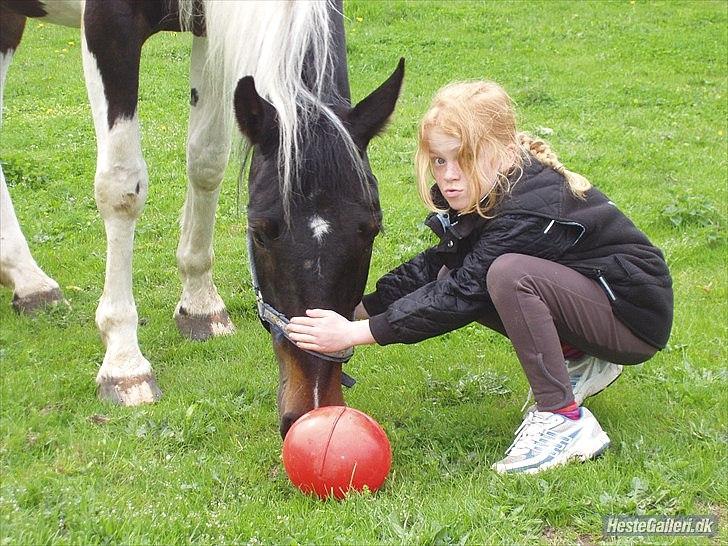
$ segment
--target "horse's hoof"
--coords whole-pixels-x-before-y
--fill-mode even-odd
[[[184,308],[180,307],[175,314],[175,320],[178,328],[182,336],[191,340],[198,341],[203,341],[212,337],[216,337],[231,334],[235,332],[235,328],[225,308],[216,313],[205,315],[196,315],[188,314]]]
[[[14,296],[12,302],[12,307],[16,312],[31,315],[40,310],[48,306],[54,305],[63,300],[62,294],[59,288],[54,288],[46,291],[34,293],[22,297]]]
[[[162,392],[158,387],[154,376],[150,374],[146,374],[141,376],[116,379],[108,378],[101,380],[98,384],[97,394],[99,399],[103,401],[126,406],[134,406],[158,401],[162,397]]]

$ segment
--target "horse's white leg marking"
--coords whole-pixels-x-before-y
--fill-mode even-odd
[[[12,289],[14,293],[14,301],[18,310],[25,310],[17,303],[30,300],[43,294],[55,295],[48,302],[61,300],[59,285],[41,270],[31,255],[28,245],[23,235],[14,211],[4,174],[0,167],[0,283]]]
[[[104,221],[107,239],[107,256],[104,289],[96,313],[96,322],[107,350],[96,380],[99,386],[99,397],[130,406],[156,400],[161,394],[153,377],[151,366],[141,353],[137,338],[137,312],[132,292],[132,257],[135,223],[142,210],[147,195],[148,181],[147,171],[141,150],[139,125],[136,113],[132,119],[118,119],[110,130],[107,119],[107,105],[101,76],[94,56],[89,52],[84,36],[83,41],[84,72],[97,136],[97,166],[95,178],[95,195],[97,207]]]
[[[233,332],[234,328],[212,279],[213,239],[215,216],[224,171],[228,161],[231,141],[230,115],[232,104],[222,104],[223,97],[211,95],[211,84],[203,78],[203,70],[206,59],[207,39],[195,37],[193,41],[190,80],[192,91],[187,147],[188,181],[187,195],[182,215],[180,240],[177,252],[177,260],[183,287],[181,298],[174,315],[182,334],[193,339],[201,339]]]
[[[31,312],[44,304],[61,301],[61,294],[58,284],[41,270],[33,258],[16,216],[1,165],[0,166],[0,283],[12,289],[14,293],[13,306],[19,311]],[[5,80],[14,50],[0,54],[0,126],[2,123],[2,111]]]

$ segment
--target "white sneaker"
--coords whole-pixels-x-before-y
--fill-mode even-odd
[[[577,361],[565,360],[575,401],[580,406],[587,398],[596,395],[613,383],[621,374],[624,366],[611,363],[593,356],[586,355]],[[521,411],[528,406],[533,396],[532,390],[530,388],[528,394]],[[534,411],[536,407],[535,403],[528,408],[527,413]]]
[[[517,430],[515,439],[506,452],[506,457],[493,465],[493,469],[500,473],[536,473],[556,466],[565,464],[574,459],[584,461],[597,457],[610,446],[610,440],[590,411],[582,406],[580,419],[573,420],[557,413],[534,411],[526,414],[523,422]]]
[[[566,364],[570,379],[575,401],[580,406],[586,398],[596,395],[613,383],[621,374],[623,370],[623,366],[606,361],[593,356],[585,356],[581,360],[575,361],[566,360]]]

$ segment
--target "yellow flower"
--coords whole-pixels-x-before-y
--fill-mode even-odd
[[[361,17],[356,17],[356,21],[358,22],[362,22],[363,20],[363,18]]]

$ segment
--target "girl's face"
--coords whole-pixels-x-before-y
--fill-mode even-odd
[[[450,207],[456,211],[460,211],[471,205],[474,201],[474,190],[482,194],[477,196],[478,200],[482,199],[492,188],[495,182],[496,169],[489,165],[483,165],[485,172],[493,174],[484,185],[478,184],[473,184],[459,166],[458,155],[461,145],[459,138],[444,133],[435,129],[429,134],[428,145],[433,173],[437,186]]]

